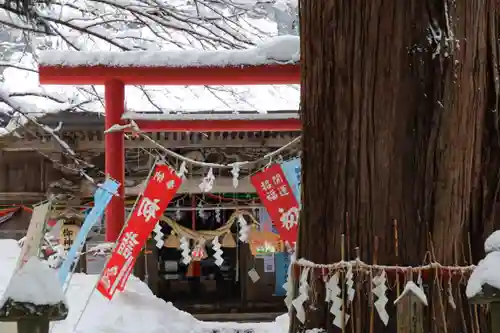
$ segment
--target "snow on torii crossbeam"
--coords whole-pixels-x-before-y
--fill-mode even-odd
[[[299,51],[299,39],[295,35],[275,38],[257,47],[244,50],[198,51],[193,50],[161,52],[135,51],[123,52],[96,52],[50,51],[42,52],[40,57],[39,78],[41,84],[66,85],[105,85],[105,129],[127,121],[131,117],[124,117],[125,105],[125,85],[254,85],[277,84],[300,84]],[[194,131],[203,132],[226,131],[280,131],[301,130],[300,122],[297,116],[292,114],[266,119],[262,117],[236,116],[215,119],[181,119],[135,120],[140,128],[148,132],[161,131]],[[120,131],[105,134],[105,173],[124,185],[125,179],[125,162],[124,133]],[[125,220],[124,186],[120,186],[119,197],[113,198],[106,211],[106,241],[116,241]]]

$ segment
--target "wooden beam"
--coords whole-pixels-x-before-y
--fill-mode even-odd
[[[224,138],[223,136],[216,138],[208,138],[201,136],[200,140],[193,140],[188,138],[175,140],[161,139],[155,139],[155,141],[167,148],[173,149],[177,148],[182,149],[215,148],[222,147],[251,148],[279,148],[292,140],[297,136],[291,135],[286,135],[281,137],[257,138],[231,138]],[[57,152],[63,151],[59,144],[51,140],[46,142],[34,141],[17,140],[6,146],[0,149],[0,151],[11,151],[15,152],[28,151]],[[94,140],[76,139],[75,143],[70,146],[76,151],[104,151],[104,142],[100,140]],[[139,149],[137,148],[152,149],[157,148],[155,145],[148,141],[138,139],[134,140],[125,140],[125,149]]]
[[[46,199],[46,195],[45,193],[33,192],[0,192],[0,202],[15,202],[17,203],[29,201],[30,202],[38,202]]]
[[[300,64],[294,64],[282,64],[233,66],[193,67],[111,67],[99,65],[95,66],[79,66],[75,67],[62,65],[58,66],[39,65],[39,78],[40,84],[71,85],[102,85],[109,80],[118,80],[127,85],[238,85],[300,84]]]
[[[245,177],[239,180],[239,186],[236,188],[233,187],[231,177],[217,177],[214,183],[214,187],[211,192],[214,193],[255,193],[255,188],[251,184],[248,177]],[[192,178],[185,179],[178,193],[194,193],[198,194],[202,193],[198,186],[202,181],[202,177],[194,177]],[[143,186],[142,184],[134,187],[126,187],[125,191],[126,195],[131,196],[135,196],[141,193]]]

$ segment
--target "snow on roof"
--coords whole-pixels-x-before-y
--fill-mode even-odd
[[[88,66],[133,67],[207,67],[274,64],[281,63],[297,63],[300,58],[300,44],[298,36],[287,35],[274,37],[255,47],[243,50],[219,50],[213,51],[191,50],[157,51],[99,52],[51,51],[42,51],[39,60],[40,66],[65,66],[69,67]]]
[[[37,305],[53,305],[66,301],[61,287],[57,279],[55,271],[50,268],[35,257],[31,257],[28,261],[21,269],[14,274],[6,290],[0,303],[2,306],[9,298],[17,302],[28,302]]]
[[[210,113],[195,112],[187,113],[178,113],[174,114],[170,113],[146,112],[140,112],[128,111],[123,114],[122,119],[129,120],[173,120],[171,121],[180,120],[270,120],[299,119],[299,112],[279,112],[259,113],[253,112],[231,113],[218,112]]]

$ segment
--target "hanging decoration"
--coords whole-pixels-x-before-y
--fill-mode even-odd
[[[212,241],[212,248],[214,252],[213,258],[215,259],[215,264],[220,267],[223,263],[224,261],[222,257],[223,252],[221,248],[221,245],[219,241],[219,237],[215,237]]]
[[[160,249],[164,246],[164,239],[163,241],[164,233],[163,235],[161,224],[158,222],[155,226],[153,231],[154,231],[155,234],[154,239],[156,242],[156,247]]]
[[[220,207],[217,207],[215,210],[215,219],[217,224],[220,224],[221,222],[221,211]]]
[[[239,184],[239,183],[240,163],[236,162],[237,163],[233,163],[231,171],[232,177],[232,184],[234,188],[237,188]]]
[[[177,171],[177,176],[182,179],[185,179],[188,170],[186,165],[186,161],[183,161],[180,166],[178,173]]]
[[[172,230],[169,236],[165,239],[164,244],[165,247],[170,248],[176,248],[174,249],[180,248],[180,241],[179,239],[173,230]]]
[[[251,181],[268,213],[275,225],[281,238],[287,245],[291,249],[295,248],[295,244],[297,239],[298,229],[299,205],[293,194],[291,189],[279,164],[274,164],[263,171],[256,173],[251,177]]]
[[[423,285],[423,274],[428,273],[432,280],[436,272],[442,277],[448,277],[447,296],[451,308],[455,309],[456,305],[453,296],[451,276],[467,276],[474,270],[476,266],[444,266],[435,262],[423,266],[411,267],[376,265],[367,264],[358,259],[350,261],[342,261],[332,264],[316,264],[303,259],[296,260],[292,260],[291,269],[287,280],[283,287],[285,291],[285,304],[290,311],[290,305],[296,310],[298,319],[303,323],[305,319],[304,303],[309,301],[313,302],[310,306],[315,307],[314,300],[309,300],[309,284],[316,285],[318,275],[323,277],[325,292],[325,302],[331,304],[330,311],[333,316],[333,325],[341,329],[345,328],[349,321],[350,316],[346,311],[350,302],[353,302],[356,291],[351,283],[354,279],[354,273],[368,275],[375,271],[377,275],[371,280],[373,287],[371,291],[375,298],[373,305],[378,317],[384,325],[388,325],[390,318],[387,308],[388,300],[387,294],[388,288],[388,273],[408,276],[419,274],[416,283],[408,280],[400,296],[393,302],[396,304],[409,295],[414,295],[424,306],[428,306],[428,300],[423,288],[418,285]],[[299,278],[299,296],[293,296],[293,275]],[[440,289],[442,279],[436,280]],[[342,289],[342,283],[346,286],[344,295]]]
[[[386,294],[388,288],[386,285],[387,280],[385,271],[382,271],[380,275],[373,278],[372,281],[374,287],[371,292],[377,297],[377,301],[375,301],[374,305],[379,317],[386,327],[389,320],[389,316],[385,308],[388,301]]]
[[[250,227],[244,217],[240,214],[238,217],[239,233],[239,240],[244,243],[246,243],[248,240],[249,235]]]
[[[207,174],[203,179],[199,186],[198,186],[201,192],[210,192],[213,188],[215,180],[215,177],[213,173],[213,168],[210,168]]]
[[[224,237],[222,241],[222,245],[223,247],[232,248],[236,248],[236,243],[232,234],[229,230],[224,236]]]
[[[306,267],[302,272],[299,281],[299,287],[298,291],[299,293],[298,297],[293,300],[292,304],[296,311],[296,317],[301,323],[305,323],[306,316],[305,312],[304,303],[309,300],[309,288],[308,279],[310,268]]]
[[[182,217],[182,214],[181,214],[179,202],[177,200],[176,205],[175,217],[177,221],[180,221]]]
[[[349,303],[353,301],[354,299],[355,293],[355,289],[353,288],[354,284],[354,280],[353,279],[354,275],[353,273],[353,269],[352,265],[348,265],[348,266],[345,278],[346,280],[347,291],[348,301]]]
[[[185,237],[181,237],[180,240],[180,249],[182,250],[181,254],[182,258],[182,261],[184,265],[188,265],[192,260],[192,259],[190,255],[190,249],[189,240]]]
[[[200,239],[197,244],[194,248],[191,254],[192,261],[200,261],[206,258],[207,257],[205,249],[205,244],[204,240]]]
[[[206,219],[205,209],[204,211],[203,206],[201,202],[199,202],[197,206],[198,208],[198,215],[202,220]]]

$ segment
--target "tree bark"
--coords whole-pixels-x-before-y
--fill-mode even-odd
[[[378,238],[377,258],[380,264],[420,265],[427,259],[446,264],[470,264],[468,233],[472,235],[471,247],[475,261],[482,256],[482,242],[495,226],[495,205],[498,196],[500,163],[498,107],[499,86],[498,65],[498,3],[492,0],[300,0],[300,22],[302,78],[301,83],[301,115],[303,123],[302,196],[303,202],[299,235],[298,256],[318,263],[332,263],[341,259],[340,234],[348,234],[345,252],[353,260],[355,246],[359,247],[362,260],[369,263],[373,261],[375,242]],[[323,328],[333,333],[332,320],[322,296],[322,286],[315,289],[318,300],[309,310],[305,326],[294,320],[290,332],[298,332],[306,328]],[[463,325],[432,299],[428,312],[427,329],[444,333],[443,326]],[[360,332],[367,332],[369,325],[367,301],[363,300],[362,307]],[[375,332],[394,332],[393,317],[388,330],[382,328],[375,313]],[[399,252],[395,251],[394,220],[398,224]]]

